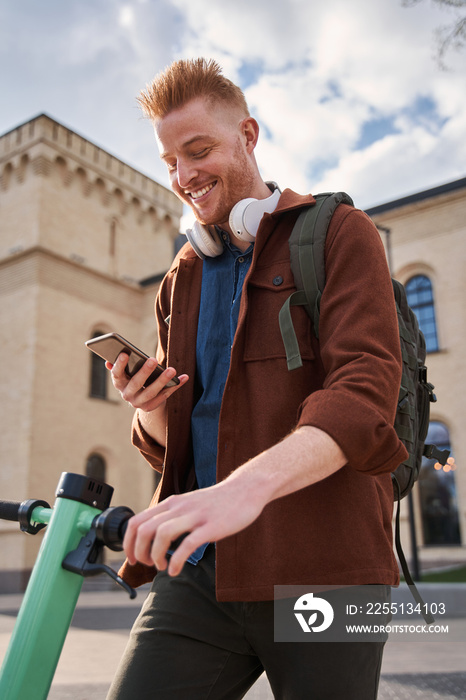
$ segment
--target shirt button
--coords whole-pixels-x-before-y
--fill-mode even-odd
[[[239,263],[243,263],[244,261],[244,257],[239,257],[238,260]]]
[[[283,282],[283,277],[281,276],[276,276],[273,280],[273,284],[276,286],[280,286]]]

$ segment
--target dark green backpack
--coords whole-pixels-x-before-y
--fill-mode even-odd
[[[444,465],[449,455],[449,451],[441,451],[433,445],[425,445],[429,425],[430,403],[436,401],[433,385],[427,381],[426,344],[415,314],[409,306],[403,285],[392,278],[392,283],[397,310],[400,342],[403,363],[401,384],[394,426],[398,436],[405,446],[409,456],[392,474],[394,497],[398,504],[397,508],[395,540],[398,554],[406,580],[413,585],[401,547],[399,529],[399,514],[400,500],[410,492],[419,475],[423,456],[436,459]],[[279,312],[279,322],[286,353],[288,369],[293,370],[302,366],[302,360],[291,316],[291,306],[302,305],[312,320],[314,333],[319,338],[320,301],[325,282],[324,250],[327,231],[332,216],[337,206],[342,203],[354,206],[353,200],[344,192],[319,194],[315,196],[316,204],[303,210],[297,220],[289,239],[291,267],[297,291],[291,294]]]

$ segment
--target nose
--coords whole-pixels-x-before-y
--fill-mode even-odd
[[[187,160],[179,159],[177,163],[177,181],[180,188],[187,188],[192,180],[198,175],[198,171],[194,164]]]

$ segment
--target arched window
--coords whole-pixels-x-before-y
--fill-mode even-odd
[[[105,482],[106,478],[106,463],[104,458],[100,454],[96,453],[92,453],[87,459],[85,472],[88,477],[95,479],[99,481]]]
[[[405,286],[408,302],[415,313],[421,330],[425,336],[427,352],[436,352],[439,348],[438,343],[433,293],[431,281],[426,275],[417,275],[409,280]]]
[[[107,398],[107,378],[108,372],[105,367],[105,360],[100,357],[93,352],[90,352],[90,361],[91,365],[90,370],[90,382],[89,393],[90,397],[105,399]],[[103,331],[97,331],[93,334],[92,338],[103,335]]]
[[[419,478],[419,485],[424,545],[457,545],[461,544],[455,476],[455,465],[448,464],[443,468],[434,459],[430,460],[424,457]],[[433,443],[440,449],[446,449],[451,451],[450,440],[448,428],[442,423],[437,421],[432,421],[429,426],[426,443]]]

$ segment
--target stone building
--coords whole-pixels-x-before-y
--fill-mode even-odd
[[[466,177],[459,180],[372,208],[366,211],[378,226],[386,246],[393,276],[405,285],[409,303],[414,309],[426,338],[428,378],[435,386],[437,402],[431,404],[429,439],[440,447],[451,450],[454,462],[440,470],[433,460],[425,460],[419,479],[413,490],[412,507],[407,499],[402,502],[403,544],[406,554],[414,554],[413,542],[417,543],[419,570],[466,561],[466,444],[463,437],[466,424],[466,365],[462,356],[466,341]]]
[[[153,354],[156,340],[153,305],[158,283],[171,262],[183,207],[173,193],[44,114],[0,137],[0,324],[4,361],[1,375],[0,498],[21,501],[28,498],[41,498],[53,505],[55,490],[62,471],[100,476],[115,488],[112,505],[127,505],[135,510],[144,508],[153,492],[154,474],[132,446],[129,439],[132,410],[119,398],[103,365],[84,345],[88,337],[115,330],[149,354]],[[20,533],[17,525],[0,521],[0,591],[20,589],[37,553],[41,535],[33,537]]]

